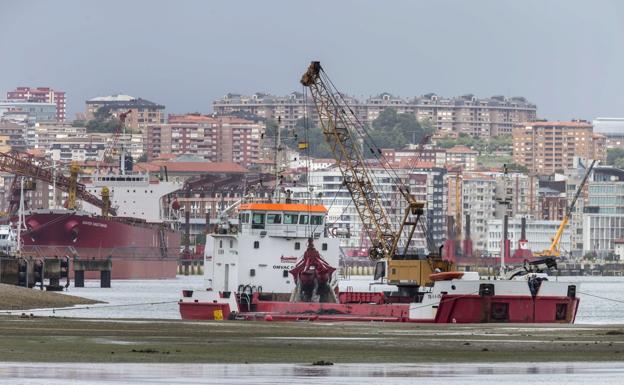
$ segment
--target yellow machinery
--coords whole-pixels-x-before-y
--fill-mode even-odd
[[[68,190],[68,196],[66,204],[67,208],[71,210],[75,210],[76,208],[77,195],[78,175],[80,171],[80,167],[77,164],[73,163],[70,166],[70,174]]]
[[[109,216],[110,206],[111,205],[110,198],[110,191],[108,187],[102,187],[101,192],[101,198],[103,203],[101,209],[101,213],[103,217],[107,217]]]
[[[570,205],[567,209],[555,235],[552,241],[550,248],[534,254],[535,256],[542,257],[550,256],[551,257],[559,257],[560,253],[559,244],[564,231],[570,219],[571,214],[574,210],[576,203],[585,185],[590,174],[594,167],[596,160],[592,160],[591,164],[587,169],[581,182]]]
[[[410,193],[408,188],[381,155],[381,151],[371,141],[366,129],[360,122],[324,72],[319,62],[313,61],[301,79],[301,83],[309,89],[315,104],[324,136],[332,152],[343,177],[344,183],[352,198],[353,202],[372,244],[368,254],[373,261],[380,261],[385,274],[377,273],[381,270],[376,268],[376,276],[385,275],[389,283],[405,286],[418,286],[430,283],[429,275],[436,270],[448,271],[453,268],[452,263],[442,260],[431,238],[420,219],[425,207],[425,202],[417,201]],[[403,218],[397,230],[391,223],[382,202],[382,197],[368,168],[362,150],[362,144],[369,145],[372,153],[386,170],[405,202]],[[418,225],[423,229],[430,255],[424,258],[408,254],[408,248]],[[406,232],[405,245],[401,253],[397,253],[401,235]]]

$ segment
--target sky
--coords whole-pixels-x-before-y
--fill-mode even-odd
[[[99,1],[77,0],[54,1],[0,0],[0,98],[17,86],[49,86],[67,92],[69,117],[84,110],[84,101],[92,97],[122,93],[164,104],[168,113],[211,112],[212,101],[230,92],[249,94],[260,91],[281,95],[301,90],[299,79],[311,60],[319,60],[336,86],[344,93],[363,98],[386,91],[406,98],[433,92],[444,97],[470,93],[482,97],[494,95],[523,96],[538,106],[538,117],[549,119],[592,119],[596,117],[624,117],[624,2],[615,0],[527,0],[517,1],[495,0],[375,1],[359,0],[269,1],[115,0]]]

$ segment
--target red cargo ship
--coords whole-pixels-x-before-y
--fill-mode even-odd
[[[26,213],[25,219],[26,231],[22,232],[22,254],[39,258],[57,256],[78,257],[82,259],[104,259],[110,257],[112,261],[112,279],[156,279],[175,278],[181,238],[180,233],[167,228],[165,224],[149,223],[135,218],[113,217],[106,217],[78,211],[60,209],[56,210],[39,210]],[[90,276],[87,272],[87,278],[96,278],[96,273]]]

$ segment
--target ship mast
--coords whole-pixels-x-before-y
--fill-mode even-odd
[[[281,127],[280,129],[281,121],[281,116],[278,116],[276,132],[275,145],[274,164],[275,170],[274,168],[275,176],[275,186],[273,194],[273,198],[278,204],[281,199],[280,184],[281,186],[280,177],[280,163],[281,141]]]

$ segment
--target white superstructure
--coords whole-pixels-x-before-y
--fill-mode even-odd
[[[239,218],[238,225],[231,225],[229,229],[210,235],[211,240],[207,244],[204,262],[206,287],[217,292],[238,292],[291,293],[296,286],[289,272],[302,257],[306,250],[309,238],[313,239],[316,248],[326,262],[335,267],[339,265],[339,239],[329,238],[325,232],[325,220],[327,211],[325,206],[293,203],[243,203],[239,208]]]
[[[110,174],[94,175],[91,183],[85,183],[88,192],[101,197],[101,189],[106,186],[110,191],[111,206],[117,210],[117,216],[138,218],[153,223],[162,222],[165,218],[165,210],[167,203],[163,201],[167,195],[182,188],[182,183],[155,180],[150,178],[149,173],[132,173],[128,174]],[[102,210],[85,202],[83,208],[86,212],[98,213]]]

